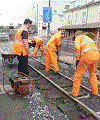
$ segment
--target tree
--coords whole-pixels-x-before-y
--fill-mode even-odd
[[[94,33],[90,32],[84,32],[84,36],[85,35],[91,38],[92,40],[95,35]]]

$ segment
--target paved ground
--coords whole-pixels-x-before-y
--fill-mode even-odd
[[[10,67],[6,65],[5,68],[3,67],[1,54],[0,55],[0,120],[59,120],[68,120],[68,117],[60,112],[57,108],[58,107],[54,106],[46,101],[45,100],[43,96],[40,91],[39,91],[34,87],[34,91],[32,96],[31,97],[27,95],[28,96],[23,97],[19,97],[13,100],[8,94],[7,95],[3,89],[3,74],[4,72],[8,73],[17,72],[16,65],[17,67],[17,63],[12,67]],[[11,42],[6,42],[1,44],[0,43],[0,48],[2,48],[2,53],[5,53],[5,51],[9,51],[11,54],[11,51],[13,47],[13,43]],[[5,87],[9,89],[10,87],[10,85],[6,85]],[[8,80],[6,77],[5,79],[6,83]]]
[[[2,76],[3,72],[14,72],[18,71],[14,68],[6,68],[6,71],[4,71],[2,64],[2,58],[0,54],[0,103],[1,101],[0,112],[1,116],[0,120],[54,120],[52,119],[59,120],[68,120],[68,117],[60,114],[58,110],[54,107],[47,103],[43,98],[43,97],[39,91],[37,91],[34,87],[34,92],[31,98],[29,96],[21,98],[17,98],[14,100],[9,97],[4,91],[2,87],[3,83],[2,82]],[[59,59],[65,62],[67,62],[75,66],[75,59],[73,59],[72,53],[70,56],[67,52],[61,51],[60,53],[60,57]],[[2,45],[1,43],[0,45],[0,49],[1,47],[3,52],[8,51],[13,48],[13,43],[11,42],[6,42]],[[31,54],[33,54],[33,47],[31,50]],[[44,48],[45,50],[45,46],[47,42],[45,39],[45,43]],[[39,53],[38,54],[39,56]]]

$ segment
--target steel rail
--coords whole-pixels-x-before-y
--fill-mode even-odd
[[[80,85],[80,87],[81,87],[87,91],[91,92],[91,89],[90,89],[83,85]],[[66,76],[60,72],[59,73],[60,75],[68,79],[73,82],[73,80],[69,77]],[[34,58],[31,59],[38,61],[36,62],[39,62],[44,65],[46,65],[42,62],[41,62],[38,60]],[[97,96],[100,100],[100,94],[99,94]],[[50,67],[51,70],[54,70],[52,69],[54,68]]]
[[[100,118],[100,116],[94,111],[88,107],[83,103],[77,99],[70,95],[69,95],[67,91],[66,91],[54,82],[51,80],[38,70],[36,68],[29,64],[29,66],[33,69],[38,73],[43,76],[43,77],[51,83],[53,84],[51,85],[53,85],[66,95],[77,103],[78,103],[78,105],[86,109],[84,110],[87,111],[92,114],[93,117],[97,119],[95,120],[99,120]],[[36,60],[36,59],[35,58],[35,60]]]

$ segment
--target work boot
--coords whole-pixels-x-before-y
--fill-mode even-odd
[[[73,92],[69,91],[68,94],[74,98],[77,99],[78,97],[79,96],[75,96],[71,94]]]
[[[89,94],[85,94],[81,95],[78,95],[78,99],[82,99],[85,98],[85,99],[89,98]]]
[[[53,73],[55,74],[53,75],[57,75],[58,77],[62,76],[59,74],[59,71]]]
[[[56,75],[59,75],[59,71],[53,73]]]
[[[94,99],[92,98],[97,99],[98,97],[98,95],[93,95],[92,93],[89,95],[89,99]]]

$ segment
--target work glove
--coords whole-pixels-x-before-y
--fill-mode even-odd
[[[56,52],[57,58],[58,62],[59,60],[59,51]]]
[[[36,43],[35,41],[32,41],[32,47],[35,47]]]
[[[31,41],[27,43],[29,43],[29,49],[31,47],[35,47],[36,43],[35,41]]]
[[[32,45],[31,44],[31,43],[28,42],[29,46],[30,49]]]
[[[56,47],[57,51],[61,51],[61,43],[60,46],[55,45],[57,46]]]
[[[56,51],[57,57],[59,55],[59,51]]]
[[[76,68],[78,64],[78,63],[80,60],[76,60]]]

